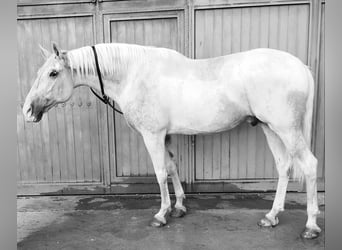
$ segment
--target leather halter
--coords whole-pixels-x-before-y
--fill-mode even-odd
[[[98,61],[98,58],[96,50],[94,45],[90,47],[92,48],[94,55],[96,68],[99,81],[101,90],[102,97],[97,93],[96,92],[93,88],[90,88],[94,95],[100,99],[101,101],[107,105],[107,104],[113,109],[117,112],[121,114],[123,114],[123,112],[122,112],[114,107],[114,106],[110,101],[109,97],[105,94],[104,89],[102,78]]]

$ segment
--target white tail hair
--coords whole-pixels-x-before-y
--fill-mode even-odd
[[[303,126],[303,133],[307,144],[310,149],[311,149],[312,134],[312,121],[314,105],[314,79],[310,69],[308,68],[307,67],[307,71],[309,83],[309,94],[306,105],[306,112],[304,117]]]
[[[309,67],[306,67],[309,85],[308,96],[306,103],[306,111],[303,118],[303,135],[306,143],[309,149],[311,150],[312,133],[312,123],[314,104],[314,79],[311,71]],[[304,174],[302,170],[295,161],[294,163],[293,170],[293,178],[300,181],[302,183],[304,180]]]

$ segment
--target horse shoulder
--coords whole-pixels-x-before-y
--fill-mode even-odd
[[[137,88],[131,92],[130,100],[127,100],[123,108],[124,115],[127,122],[130,126],[139,131],[147,131],[152,132],[159,131],[166,128],[168,123],[167,115],[164,110],[162,105],[160,105],[157,91],[156,90],[151,83],[143,82],[136,84]]]

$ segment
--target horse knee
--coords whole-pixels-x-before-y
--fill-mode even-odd
[[[288,179],[290,174],[290,170],[293,163],[291,157],[287,156],[288,157],[284,157],[281,161],[276,164],[279,176],[279,178],[286,178]]]
[[[164,184],[168,181],[167,180],[168,175],[166,169],[162,169],[162,170],[155,171],[155,172],[157,179],[158,183],[160,184]]]
[[[172,158],[168,157],[166,157],[166,164],[165,162],[167,172],[171,177],[177,175],[177,169],[176,164]]]

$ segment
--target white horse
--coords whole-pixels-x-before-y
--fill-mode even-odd
[[[319,213],[317,202],[317,185],[316,181],[317,161],[310,150],[312,114],[313,109],[314,82],[310,70],[297,58],[285,52],[271,49],[257,49],[209,59],[196,60],[190,59],[175,51],[170,49],[123,44],[97,44],[95,48],[98,56],[99,72],[103,80],[104,92],[119,105],[128,124],[142,135],[147,149],[151,157],[161,194],[161,208],[152,221],[151,225],[158,227],[166,224],[167,214],[172,211],[166,177],[171,176],[176,196],[176,203],[171,215],[181,218],[187,210],[183,204],[184,194],[172,156],[168,151],[165,139],[167,134],[193,134],[210,133],[228,130],[246,120],[252,124],[259,123],[265,134],[274,157],[279,175],[278,185],[272,208],[258,224],[264,227],[272,227],[280,223],[276,215],[283,210],[290,169],[294,170],[294,177],[306,181],[307,199],[307,220],[306,227],[302,234],[303,238],[316,238],[321,230],[316,223],[316,218]],[[43,114],[56,104],[66,102],[72,95],[74,88],[84,85],[100,91],[100,87],[94,54],[90,46],[68,51],[60,51],[53,43],[53,54],[41,48],[46,60],[43,66],[39,69],[36,80],[26,98],[23,111],[27,121],[39,122]]]

